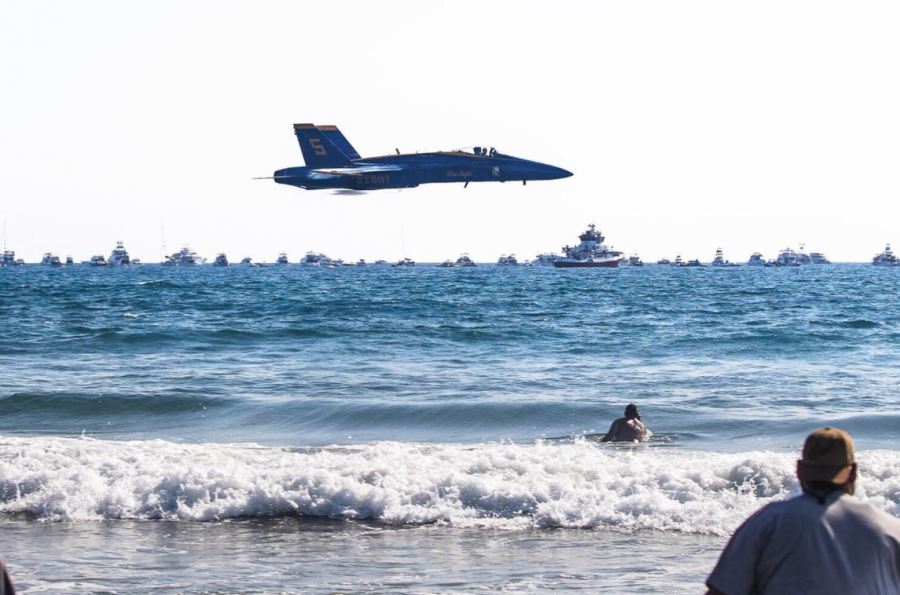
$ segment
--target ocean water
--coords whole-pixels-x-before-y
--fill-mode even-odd
[[[21,267],[0,270],[0,549],[23,592],[363,592],[441,593],[478,591],[699,592],[729,533],[760,505],[798,492],[793,464],[806,433],[823,424],[850,430],[860,452],[859,496],[900,517],[900,309],[900,271],[861,265],[808,266],[790,269],[677,269],[662,267],[580,270],[483,266],[465,269],[366,267],[170,268],[147,265],[124,269]],[[649,444],[621,446],[597,442],[628,402],[637,403],[655,435]]]

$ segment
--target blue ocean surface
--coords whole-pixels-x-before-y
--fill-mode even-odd
[[[900,343],[900,270],[848,264],[776,268],[638,268],[561,270],[545,267],[265,267],[10,267],[0,272],[0,547],[26,593],[60,588],[145,593],[149,581],[158,592],[445,592],[481,589],[698,592],[729,532],[761,504],[797,493],[793,465],[805,435],[820,425],[849,429],[859,448],[861,497],[900,517]],[[647,445],[626,446],[598,443],[599,437],[632,401],[655,434]],[[66,559],[66,545],[78,542],[84,553]],[[297,570],[298,547],[311,563]]]

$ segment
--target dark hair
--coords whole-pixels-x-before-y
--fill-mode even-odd
[[[634,404],[628,404],[625,409],[625,417],[628,419],[636,419],[640,420],[641,418],[636,405]]]

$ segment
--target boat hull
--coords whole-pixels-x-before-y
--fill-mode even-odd
[[[619,259],[597,259],[579,260],[560,259],[553,261],[553,266],[559,268],[611,268],[619,266]]]

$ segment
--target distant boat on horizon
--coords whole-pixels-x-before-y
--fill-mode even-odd
[[[605,238],[592,222],[586,231],[579,235],[580,243],[576,246],[564,246],[562,249],[565,255],[554,259],[552,263],[555,268],[608,268],[618,267],[622,252],[610,250],[604,243]]]

